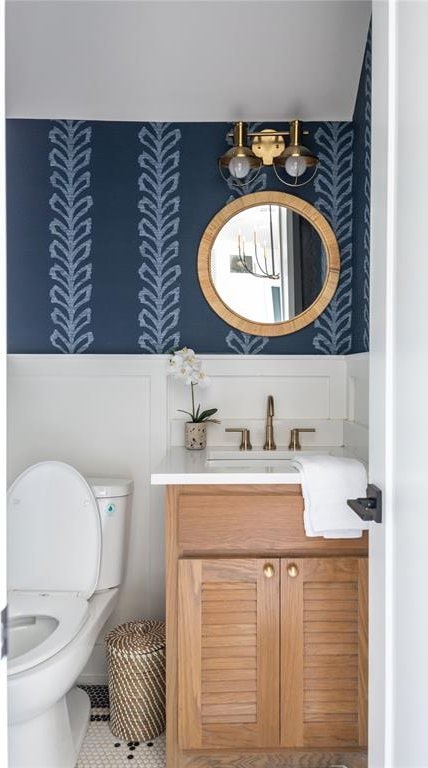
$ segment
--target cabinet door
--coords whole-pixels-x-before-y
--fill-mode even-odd
[[[279,597],[280,561],[256,559],[187,559],[179,561],[178,671],[178,698],[179,744],[182,749],[274,746],[279,744]]]
[[[281,745],[293,747],[354,747],[367,745],[367,559],[349,558],[307,558],[281,561]]]

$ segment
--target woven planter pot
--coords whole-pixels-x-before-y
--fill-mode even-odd
[[[118,626],[108,634],[105,641],[106,647],[110,704],[110,729],[115,736],[128,740],[150,740],[161,734],[165,728],[165,623],[153,620],[129,621]]]

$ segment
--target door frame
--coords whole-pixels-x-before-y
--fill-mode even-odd
[[[383,493],[383,523],[371,527],[369,540],[369,768],[392,768],[391,746],[392,708],[391,686],[392,666],[392,571],[391,446],[390,433],[392,421],[392,378],[391,371],[393,356],[392,332],[393,324],[394,222],[394,169],[395,91],[395,16],[392,4],[388,0],[373,3],[372,34],[371,220],[370,313],[369,436],[369,480],[381,488]]]
[[[425,136],[428,125],[428,102],[420,96],[420,75],[428,74],[428,52],[423,32],[428,28],[428,3],[402,0],[374,0],[372,23],[373,40],[371,233],[370,414],[369,477],[383,492],[383,524],[373,526],[370,535],[370,673],[369,696],[369,768],[417,768],[428,763],[428,742],[426,738],[428,671],[426,640],[428,632],[428,613],[426,606],[428,518],[425,511],[428,492],[428,475],[426,467],[426,436],[428,432],[428,411],[425,392],[428,375],[428,360],[421,339],[425,339],[428,273],[426,226],[428,207],[428,162],[422,157],[414,173],[410,173],[408,160],[401,150],[414,128]]]
[[[0,0],[0,298],[1,313],[0,324],[0,472],[0,496],[2,500],[0,507],[0,612],[4,609],[7,601],[6,588],[6,456],[6,325],[6,204],[5,181],[5,71],[4,62],[5,56],[4,43],[5,39],[4,20],[5,14],[4,1]],[[7,765],[7,729],[6,725],[7,701],[7,660],[4,656],[0,661],[0,765]]]

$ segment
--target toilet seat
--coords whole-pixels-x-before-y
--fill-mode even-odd
[[[73,640],[86,620],[89,612],[88,603],[86,599],[80,596],[70,594],[68,595],[42,594],[26,592],[11,592],[8,596],[8,607],[9,621],[21,617],[50,617],[56,619],[58,625],[50,635],[43,641],[30,650],[8,661],[8,676],[15,675],[30,669],[56,654]]]

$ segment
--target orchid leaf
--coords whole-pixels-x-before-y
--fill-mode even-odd
[[[182,412],[188,415],[191,419],[191,421],[194,421],[193,414],[190,412],[186,411],[182,409],[176,409],[180,412]]]
[[[216,408],[212,408],[214,409],[209,409],[204,411],[198,415],[198,417],[197,421],[201,422],[206,420],[208,419],[216,413],[217,413],[218,409]]]

